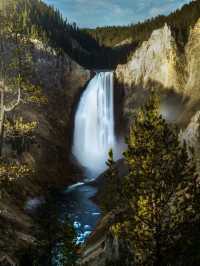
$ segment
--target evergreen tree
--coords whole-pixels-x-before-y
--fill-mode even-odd
[[[3,11],[6,22],[6,27],[3,28],[9,33],[16,38],[22,38],[25,36],[29,38],[39,39],[41,41],[45,44],[49,45],[56,49],[61,49],[74,59],[79,63],[87,67],[93,67],[90,62],[97,56],[101,48],[96,40],[88,33],[79,29],[75,23],[69,24],[66,19],[64,20],[59,10],[47,5],[43,2],[38,0],[0,0],[0,12]],[[96,59],[93,65],[99,63]]]
[[[5,136],[8,137],[5,131],[5,124],[8,116],[7,114],[11,112],[22,103],[33,102],[39,104],[44,104],[47,100],[39,87],[34,85],[32,81],[33,72],[33,61],[29,39],[23,35],[29,24],[29,20],[28,1],[7,1],[3,0],[3,7],[4,7],[0,13],[3,19],[0,25],[0,38],[1,42],[0,61],[0,94],[1,98],[0,111],[0,155],[1,157],[3,144]],[[7,56],[8,50],[7,39],[12,40],[12,48],[10,58]],[[24,143],[24,136],[17,135],[15,141],[14,138],[14,134],[12,134],[12,141],[18,142],[20,138]],[[21,152],[25,150],[20,148]],[[24,6],[24,9],[20,6]]]
[[[166,16],[161,15],[148,19],[141,23],[133,24],[125,26],[114,26],[98,27],[95,29],[86,29],[85,31],[98,41],[102,46],[110,47],[114,47],[115,55],[111,56],[114,65],[118,59],[118,64],[122,62],[121,60],[126,61],[126,58],[133,53],[138,46],[148,39],[153,31],[164,26],[166,22],[171,28],[173,34],[177,42],[178,47],[182,50],[187,42],[190,30],[194,25],[199,18],[200,10],[200,1],[192,1],[181,8],[171,13],[170,15]],[[128,39],[127,45],[122,45],[121,49],[116,48],[115,46],[119,44]]]
[[[103,208],[104,212],[106,212],[110,211],[116,208],[116,206],[121,207],[119,206],[120,196],[120,191],[121,187],[120,180],[118,177],[118,171],[116,170],[115,163],[113,157],[113,153],[112,148],[109,152],[109,157],[107,162],[108,170],[106,174],[106,179],[109,180],[109,181],[103,189],[103,195],[101,203],[102,210]],[[110,195],[114,195],[114,196],[111,201],[110,199]]]
[[[126,239],[131,245],[132,252],[134,253],[133,259],[134,265],[153,265],[155,266],[168,265],[198,265],[196,264],[178,264],[177,258],[182,259],[184,263],[182,252],[191,250],[195,242],[194,228],[198,228],[199,210],[199,189],[195,172],[195,164],[192,158],[188,156],[186,145],[181,146],[177,131],[172,129],[172,126],[167,124],[159,113],[159,103],[157,97],[152,93],[149,100],[146,104],[139,112],[130,131],[130,135],[127,141],[128,148],[124,155],[125,160],[129,168],[129,173],[124,179],[121,191],[121,200],[123,203],[126,214],[126,218],[124,222],[113,226],[115,233],[126,235]],[[193,256],[197,258],[198,253],[193,252]],[[110,194],[112,198],[115,196]]]

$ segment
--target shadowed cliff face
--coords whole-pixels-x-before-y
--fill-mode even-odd
[[[52,164],[55,166],[51,168],[52,173],[51,176],[54,177],[54,181],[58,180],[61,177],[67,177],[68,171],[67,159],[68,159],[70,148],[70,134],[73,129],[71,127],[71,122],[74,103],[80,92],[90,78],[90,73],[72,60],[65,54],[58,56],[54,54],[49,54],[47,53],[43,55],[44,50],[36,50],[35,64],[36,74],[36,80],[41,82],[48,99],[49,103],[41,112],[43,121],[39,130],[39,134],[41,141],[45,140],[46,144],[42,145],[41,157],[39,159],[40,165],[45,167]],[[47,128],[41,128],[45,126]]]
[[[22,154],[22,159],[35,165],[39,173],[39,179],[43,184],[43,181],[48,183],[53,182],[59,183],[67,178],[68,170],[68,164],[67,164],[70,147],[71,116],[74,103],[77,96],[90,78],[90,72],[86,70],[75,62],[66,54],[58,54],[55,50],[50,47],[46,46],[41,42],[37,40],[30,40],[30,44],[27,48],[32,57],[32,61],[30,83],[40,87],[43,95],[47,98],[47,104],[42,104],[36,105],[28,103],[22,104],[12,113],[12,116],[22,117],[26,120],[37,121],[38,125],[36,132],[36,144],[32,145],[29,154]],[[13,50],[14,44],[9,42],[6,46],[6,55],[9,57]]]
[[[43,94],[48,100],[47,104],[41,104],[37,105],[30,103],[21,104],[9,115],[12,117],[22,117],[27,121],[37,121],[38,125],[35,134],[36,139],[34,144],[30,146],[30,150],[23,153],[16,158],[21,163],[26,163],[35,167],[37,173],[32,180],[23,178],[16,182],[15,187],[15,193],[5,194],[0,200],[0,209],[1,235],[0,246],[5,249],[0,251],[0,257],[2,252],[6,252],[12,256],[19,247],[26,247],[34,241],[32,237],[32,227],[34,223],[31,218],[27,216],[24,209],[26,205],[26,201],[30,201],[39,195],[42,195],[49,185],[60,185],[75,182],[76,177],[69,172],[71,168],[68,161],[70,146],[71,116],[75,99],[90,78],[90,73],[75,62],[66,54],[59,55],[51,47],[47,47],[37,40],[32,40],[29,49],[33,59],[32,70],[30,83],[36,85],[40,85]],[[15,46],[14,42],[9,41],[5,44],[4,51],[8,61]],[[9,157],[9,148],[7,152]],[[4,228],[6,233],[4,235]]]
[[[171,91],[180,98],[180,101],[172,104],[173,100],[170,100],[170,104],[164,103],[165,113],[169,112],[165,109],[176,109],[174,118],[170,115],[172,121],[180,121],[183,123],[187,123],[198,108],[200,97],[200,93],[199,89],[200,85],[199,71],[200,65],[199,55],[200,47],[200,18],[192,30],[191,30],[188,42],[184,50],[180,51],[177,46],[176,42],[169,27],[166,25],[162,28],[154,31],[148,41],[144,42],[141,47],[136,50],[127,64],[118,66],[116,70],[116,76],[117,82],[121,84],[125,90],[125,116],[129,105],[133,106],[131,98],[135,94],[135,90],[145,91],[153,87],[158,90],[161,95],[165,95],[169,91]],[[184,108],[177,108],[177,105],[183,105]]]

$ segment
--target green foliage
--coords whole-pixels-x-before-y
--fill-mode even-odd
[[[28,176],[31,174],[33,174],[33,169],[32,169],[26,165],[19,165],[11,163],[12,164],[6,163],[2,163],[1,161],[0,168],[0,181],[3,181],[1,182],[8,180],[8,182],[12,182],[12,181],[17,179],[20,178]]]
[[[85,67],[90,68],[114,68],[119,62],[121,63],[125,62],[127,55],[137,44],[131,44],[115,50],[102,45],[85,30],[79,29],[75,23],[70,24],[66,19],[64,20],[60,12],[52,7],[47,5],[41,1],[37,0],[18,0],[10,1],[2,0],[4,3],[4,8],[2,14],[3,19],[0,28],[8,36],[11,32],[14,38],[25,36],[32,39],[39,39],[46,45],[50,45],[56,50],[58,55],[65,52],[73,59]]]
[[[175,37],[178,45],[182,49],[187,41],[190,29],[195,23],[199,17],[200,11],[200,1],[191,1],[190,3],[185,5],[179,10],[179,9],[167,16],[162,16],[160,15],[156,17],[136,24],[132,24],[127,26],[115,26],[99,27],[95,29],[87,29],[86,32],[90,33],[92,37],[96,39],[102,45],[108,47],[113,47],[118,44],[126,40],[133,43],[132,53],[135,45],[135,49],[139,45],[144,41],[148,40],[153,30],[163,27],[166,22],[170,26]],[[131,50],[127,49],[129,50],[125,50],[126,57],[128,58]],[[117,55],[119,56],[121,52]]]
[[[128,148],[124,154],[124,158],[128,165],[129,169],[128,175],[124,177],[121,188],[121,196],[126,214],[126,218],[123,222],[117,223],[112,226],[113,233],[117,235],[124,234],[126,241],[131,242],[131,249],[134,255],[133,257],[134,265],[176,265],[177,259],[183,257],[183,251],[189,254],[193,254],[193,262],[198,257],[198,253],[194,250],[195,243],[199,245],[198,236],[193,232],[198,229],[200,211],[199,207],[200,201],[199,186],[197,182],[196,166],[192,158],[188,156],[186,145],[181,145],[179,139],[177,131],[167,124],[163,118],[159,114],[159,100],[153,92],[149,100],[139,112],[130,130],[130,134],[127,140]],[[110,199],[116,196],[110,193]]]
[[[185,6],[180,10],[174,12],[168,16],[160,16],[135,25],[106,27],[93,29],[79,29],[75,23],[71,24],[65,19],[64,19],[59,11],[38,0],[15,0],[11,1],[3,0],[4,4],[4,12],[0,12],[1,22],[0,27],[1,31],[4,23],[4,32],[16,32],[34,39],[42,40],[42,42],[55,48],[60,53],[66,52],[72,58],[80,64],[88,68],[112,68],[121,63],[126,63],[130,55],[141,43],[149,38],[153,30],[161,27],[166,23],[171,26],[174,35],[177,41],[178,46],[182,49],[187,41],[190,29],[199,18],[200,6],[199,1],[193,1]],[[127,42],[121,46],[115,47],[118,44],[127,40]]]
[[[18,164],[15,162],[10,162],[6,159],[2,159],[1,157],[0,162],[0,202],[4,196],[4,193],[13,193],[15,190],[15,186],[17,182],[21,179],[26,178],[28,178],[34,175],[35,173],[35,169],[26,164]]]
[[[179,9],[167,16],[158,16],[156,17],[137,24],[132,24],[128,26],[116,26],[97,28],[93,30],[87,30],[93,37],[97,39],[101,44],[112,47],[121,42],[125,40],[132,40],[132,42],[140,43],[148,39],[152,31],[163,26],[166,23],[172,27],[174,33],[177,38],[178,42],[184,44],[187,40],[188,34],[191,26],[193,26],[199,17],[200,5],[199,1],[193,1],[190,3],[185,5],[180,9]]]
[[[4,0],[4,10],[3,15],[7,18],[1,26],[1,39],[8,43],[6,45],[2,44],[2,50],[0,53],[0,61],[1,65],[0,72],[0,79],[2,79],[2,92],[1,90],[3,104],[3,108],[1,108],[1,113],[2,117],[1,122],[1,128],[0,132],[1,138],[0,150],[2,151],[4,137],[11,140],[12,146],[20,155],[23,151],[27,151],[32,143],[32,137],[30,133],[34,131],[29,129],[29,134],[22,132],[22,122],[20,126],[17,120],[13,121],[5,122],[8,117],[7,113],[13,111],[18,105],[26,103],[31,103],[39,105],[43,105],[48,103],[47,97],[44,95],[40,86],[33,84],[33,77],[34,71],[32,54],[31,49],[31,44],[28,38],[24,34],[29,15],[28,8],[25,4],[23,13],[22,11],[22,1],[11,1],[5,2]],[[27,126],[24,123],[23,130],[27,130]],[[12,47],[8,45],[11,38]],[[32,122],[32,127],[35,122]],[[29,122],[29,128],[31,123]],[[12,122],[12,127],[10,122]]]
[[[7,88],[7,93],[11,94],[17,91],[20,87],[22,97],[24,102],[30,102],[40,104],[47,104],[47,98],[43,94],[40,86],[33,84],[33,80],[34,68],[32,52],[32,45],[29,39],[24,35],[24,30],[23,30],[25,26],[21,25],[22,21],[19,19],[20,15],[15,15],[15,12],[19,13],[22,9],[18,10],[16,5],[20,3],[17,1],[8,2],[6,10],[10,12],[9,13],[7,21],[3,26],[9,25],[10,30],[7,30],[6,33],[2,34],[2,38],[6,41],[8,39],[12,38],[13,44],[14,45],[10,48],[11,56],[6,55],[7,51],[4,46],[0,55],[1,68],[0,71],[0,77],[5,81]],[[23,11],[21,15],[23,16]]]
[[[5,140],[6,144],[10,144],[12,148],[12,152],[13,151],[17,153],[17,155],[21,155],[23,152],[27,152],[30,150],[30,146],[35,143],[35,132],[38,127],[38,123],[35,121],[29,122],[25,121],[21,116],[19,119],[11,120],[6,120],[4,126],[4,128],[6,136]]]
[[[7,136],[12,136],[13,133],[19,135],[32,135],[33,131],[37,128],[37,122],[35,121],[29,122],[25,122],[21,116],[18,120],[17,118],[12,124],[11,122],[7,120],[5,124],[5,128],[7,132]]]
[[[100,48],[97,41],[94,39],[87,33],[83,31],[79,30],[75,23],[71,24],[67,22],[67,19],[64,20],[59,10],[55,9],[51,6],[47,5],[41,1],[37,0],[17,0],[9,1],[1,0],[4,1],[4,15],[6,18],[6,22],[5,27],[7,32],[13,33],[17,32],[21,36],[26,36],[33,39],[37,39],[41,40],[44,44],[52,46],[55,50],[65,52],[72,58],[81,64],[87,67],[92,67],[97,62],[95,58],[98,57],[98,52]]]
[[[106,212],[110,212],[108,211],[115,209],[118,205],[119,207],[120,195],[120,191],[121,185],[120,181],[118,177],[118,173],[116,169],[114,160],[113,159],[113,153],[112,148],[109,152],[109,158],[107,162],[108,170],[106,173],[106,177],[109,181],[104,188],[103,196],[101,202],[101,206],[105,213]],[[115,195],[112,199],[111,201],[110,199],[110,195]]]
[[[48,104],[48,100],[47,95],[46,97],[42,91],[42,88],[40,86],[34,85],[29,82],[27,82],[24,84],[24,88],[23,90],[24,94],[25,102],[32,103],[39,105],[44,105]]]

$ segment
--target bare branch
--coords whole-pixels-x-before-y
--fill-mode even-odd
[[[19,104],[21,100],[21,90],[19,86],[18,90],[18,94],[17,101],[15,103],[8,107],[5,106],[5,108],[4,106],[5,112],[9,112],[15,109]]]

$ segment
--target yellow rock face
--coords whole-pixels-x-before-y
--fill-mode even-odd
[[[167,24],[162,28],[154,31],[151,36],[149,40],[143,43],[141,47],[136,50],[131,59],[126,65],[119,65],[116,71],[116,74],[119,81],[129,86],[134,85],[143,84],[144,86],[148,84],[149,81],[159,82],[162,86],[170,88],[175,88],[176,90],[180,90],[179,80],[176,65],[177,67],[177,50],[176,43],[170,29]]]
[[[140,90],[143,88],[148,89],[150,82],[155,87],[165,94],[169,89],[183,98],[189,100],[186,105],[186,100],[184,103],[184,107],[180,113],[178,118],[179,122],[187,123],[196,111],[200,110],[200,29],[200,18],[192,29],[191,28],[188,40],[184,50],[180,51],[177,46],[175,40],[169,27],[166,25],[162,28],[154,31],[148,41],[144,42],[134,53],[128,63],[124,65],[119,65],[116,70],[116,77],[119,82],[124,85],[126,94],[124,110],[126,114],[134,107],[137,102],[134,97],[135,91]]]
[[[191,29],[191,30],[188,43],[186,47],[186,53],[187,65],[186,67],[188,75],[187,83],[185,87],[185,94],[195,99],[196,98],[200,98],[200,19],[199,19],[193,29]]]
[[[119,65],[116,70],[116,75],[118,80],[129,87],[133,85],[143,84],[145,86],[150,81],[158,82],[165,88],[172,88],[177,92],[196,99],[200,99],[200,18],[192,29],[191,29],[188,42],[185,48],[185,52],[180,55],[176,45],[175,39],[172,35],[170,28],[166,25],[162,28],[154,31],[149,40],[143,43],[141,47],[136,50],[131,59],[126,65]]]

